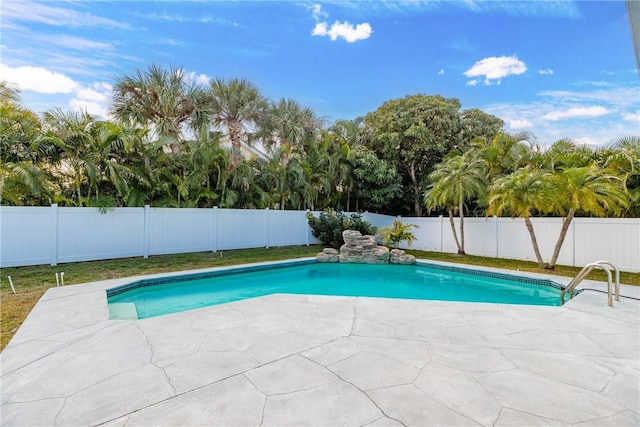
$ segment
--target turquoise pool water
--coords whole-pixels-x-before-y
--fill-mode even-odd
[[[423,264],[411,266],[346,264],[323,264],[311,262],[283,266],[261,267],[253,271],[250,267],[233,271],[217,272],[137,282],[107,291],[111,318],[145,318],[278,293],[396,298],[558,306],[561,288],[552,281],[522,278],[515,276]]]

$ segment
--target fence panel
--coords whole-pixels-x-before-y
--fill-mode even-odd
[[[149,210],[149,255],[170,254],[208,251],[213,249],[213,233],[214,209],[180,208],[154,208]]]
[[[179,209],[119,208],[102,215],[94,208],[62,208],[52,207],[0,207],[0,267],[19,266],[149,255],[317,243],[317,239],[310,234],[305,211],[218,209]],[[558,259],[557,264],[581,266],[599,259],[606,259],[626,271],[640,272],[640,219],[575,218],[571,224]],[[466,250],[467,254],[536,261],[529,234],[522,219],[500,218],[466,218],[465,223]],[[402,222],[419,225],[413,231],[417,238],[412,247],[418,249],[455,253],[457,249],[451,231],[448,218],[421,218],[405,217]],[[544,261],[549,262],[562,225],[562,218],[531,218]],[[390,226],[395,217],[365,212],[364,218],[377,227]]]
[[[144,208],[119,208],[104,214],[93,208],[59,208],[58,217],[58,262],[69,262],[116,258],[142,256],[143,252],[144,220]]]
[[[219,250],[266,247],[267,245],[266,239],[267,235],[265,228],[266,214],[269,211],[263,210],[223,209],[218,209],[218,223],[216,227],[217,239],[217,246]]]
[[[516,218],[498,218],[498,256],[502,258],[518,259],[536,262],[535,254],[533,248],[530,235],[526,227],[524,219]],[[546,263],[550,260],[562,226],[562,218],[531,218],[531,222],[533,227],[542,258]],[[573,230],[570,228],[561,250],[557,264],[568,265],[573,265],[573,240],[572,236]]]
[[[442,245],[441,218],[427,218],[405,217],[407,218],[400,218],[403,223],[416,225],[417,227],[410,230],[417,237],[411,247],[415,249],[430,251],[440,251]],[[400,247],[406,249],[407,245],[403,243]]]
[[[575,244],[576,248],[575,265],[582,266],[598,260],[608,260],[622,270],[629,271],[640,271],[640,219],[611,219],[607,221],[594,218],[575,218],[572,222],[575,227]]]
[[[0,267],[23,266],[29,265],[48,264],[52,262],[52,253],[55,249],[54,244],[55,238],[54,234],[55,228],[52,224],[52,211],[56,207],[0,207]]]
[[[465,253],[481,256],[496,257],[497,253],[497,246],[496,231],[497,219],[493,217],[488,218],[465,218],[464,222],[465,230]],[[459,231],[459,220],[455,223]]]
[[[311,235],[308,224],[305,211],[291,211],[267,210],[268,223],[267,227],[268,233],[267,246],[275,247],[280,246],[298,245],[310,243],[315,243],[316,239]]]

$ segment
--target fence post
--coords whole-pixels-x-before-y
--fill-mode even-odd
[[[307,224],[305,236],[306,243],[306,247],[310,245],[310,227],[308,223],[308,218],[307,220]],[[307,209],[306,212],[305,217],[306,219],[309,213],[310,213],[310,209]]]
[[[212,252],[215,253],[217,252],[218,232],[218,206],[214,206],[213,208],[212,231],[212,243],[211,241]]]
[[[493,218],[494,218],[495,228],[495,240],[496,258],[499,258],[499,225],[497,216],[494,215]]]
[[[58,258],[58,251],[59,229],[59,223],[58,219],[59,213],[58,209],[58,205],[58,203],[51,204],[51,226],[52,232],[51,253],[51,257],[50,266],[57,266]]]
[[[442,254],[443,250],[443,242],[444,236],[443,238],[444,233],[443,220],[443,215],[439,215],[440,223],[440,251]]]
[[[576,232],[575,234],[576,223],[575,219],[571,222],[572,232],[572,266],[575,267],[576,265],[575,258],[576,260]]]
[[[143,258],[149,258],[150,236],[150,206],[145,204],[144,209],[144,220],[143,218],[144,223],[143,244]]]
[[[264,213],[265,211],[264,222],[264,229],[265,249],[269,249],[269,214],[270,210],[269,208],[265,208]]]

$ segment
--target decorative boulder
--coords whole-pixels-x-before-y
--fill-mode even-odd
[[[379,264],[385,264],[389,262],[389,249],[384,246],[378,246],[374,237],[369,235],[363,236],[359,231],[353,230],[344,230],[343,237],[345,244],[341,246],[339,258],[341,263],[356,263]]]
[[[333,248],[326,248],[321,252],[316,255],[316,258],[318,262],[329,263],[335,263],[339,262],[339,254],[337,250]]]
[[[403,250],[396,249],[392,249],[390,253],[389,262],[392,264],[398,264],[407,265],[414,264],[416,261],[415,256],[406,254]]]

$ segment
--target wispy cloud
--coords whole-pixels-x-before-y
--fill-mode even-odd
[[[89,13],[81,12],[68,8],[58,6],[57,2],[55,7],[48,4],[39,3],[29,0],[24,0],[20,1],[2,1],[2,9],[3,27],[5,23],[3,20],[19,22],[36,22],[54,26],[67,27],[98,27],[128,29],[129,25],[127,23],[116,21],[98,16]]]
[[[531,128],[534,124],[528,120],[524,119],[513,119],[508,122],[509,127],[514,130],[527,128]]]
[[[511,102],[485,105],[482,109],[503,119],[511,130],[529,129],[535,133],[541,143],[545,145],[560,139],[570,137],[581,143],[593,145],[603,145],[626,135],[639,135],[640,111],[637,107],[637,101],[640,97],[640,87],[633,85],[629,86],[614,86],[605,89],[601,88],[581,91],[545,91],[538,93],[535,99],[528,103]],[[523,126],[527,122],[530,126]]]
[[[369,38],[373,31],[368,21],[355,26],[347,21],[342,22],[336,21],[330,26],[324,21],[320,21],[318,20],[328,18],[328,14],[323,11],[321,5],[315,4],[312,9],[312,15],[316,23],[311,33],[314,36],[328,36],[333,42],[340,38],[343,39],[349,43],[353,43],[360,40],[364,40]]]
[[[622,116],[624,120],[629,121],[635,121],[640,127],[640,110],[636,110],[638,111],[623,114]]]
[[[208,15],[194,16],[185,16],[177,14],[161,13],[150,13],[152,14],[140,15],[136,15],[146,19],[157,21],[187,23],[201,23],[206,24],[210,23],[229,26],[237,27],[240,25],[235,21],[220,17]]]
[[[437,74],[439,75],[443,75],[445,74],[445,70],[444,69],[440,69]]]
[[[335,0],[331,1],[324,1],[323,3],[360,13],[361,15],[382,14],[386,15],[393,13],[399,14],[441,12],[448,9],[456,11],[463,10],[478,14],[497,13],[514,16],[553,17],[578,18],[582,15],[575,1],[567,0],[543,0],[529,1],[495,0],[490,1],[478,0],[453,1],[449,0],[387,0],[381,1],[359,0],[346,1],[342,0]]]
[[[466,85],[469,86],[476,86],[478,82],[476,79],[471,80],[467,81]]]
[[[541,69],[543,70],[538,70],[538,74],[545,75],[553,75],[554,73],[555,72],[551,69]]]
[[[564,110],[552,111],[541,117],[547,120],[554,121],[572,118],[581,117],[596,117],[606,115],[611,112],[606,108],[602,106],[592,106],[588,107],[574,107]]]
[[[499,57],[491,57],[485,58],[477,62],[468,70],[463,73],[468,78],[484,76],[485,78],[484,85],[490,85],[494,81],[500,84],[501,79],[510,75],[516,75],[523,74],[527,69],[525,63],[519,60],[514,56],[512,57],[503,56]]]

